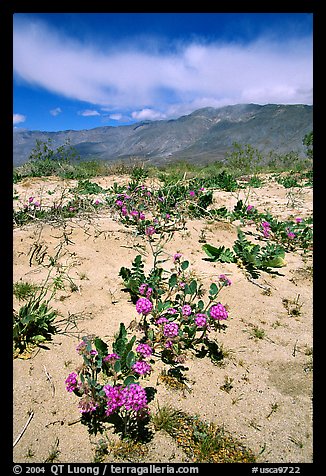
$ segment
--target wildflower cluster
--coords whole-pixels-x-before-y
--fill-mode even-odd
[[[221,331],[226,325],[221,323],[228,318],[228,312],[224,305],[218,301],[218,294],[223,287],[231,285],[231,281],[224,275],[220,275],[216,283],[211,284],[209,292],[209,298],[207,303],[200,299],[203,294],[202,286],[194,279],[189,271],[189,262],[183,259],[181,252],[173,255],[173,264],[168,281],[165,285],[165,290],[164,294],[157,293],[155,289],[149,293],[147,298],[142,295],[150,289],[144,282],[139,288],[140,296],[136,302],[136,309],[140,317],[139,327],[145,334],[144,338],[147,342],[151,342],[156,354],[167,359],[172,363],[178,362],[182,356],[184,357],[187,349],[194,350],[197,344],[205,345],[207,341],[207,334],[213,330]]]
[[[304,219],[300,217],[297,217],[293,220],[279,221],[270,214],[266,214],[265,217],[269,220],[262,222],[263,231],[264,237],[274,241],[282,245],[286,250],[292,251],[300,248],[305,252],[312,249],[313,235],[312,222],[311,218]]]
[[[139,343],[135,351],[132,350],[135,340],[135,335],[130,341],[126,338],[127,333],[124,325],[120,323],[120,331],[113,345],[113,352],[109,353],[107,344],[99,338],[90,338],[85,336],[76,348],[77,353],[83,358],[83,365],[79,367],[78,372],[73,372],[68,375],[65,381],[67,391],[76,395],[80,398],[78,408],[82,415],[82,422],[86,424],[103,423],[112,421],[108,418],[114,415],[124,421],[124,431],[126,432],[132,422],[144,419],[149,413],[148,404],[149,402],[146,391],[138,382],[138,378],[148,375],[151,371],[151,366],[146,360],[152,355],[153,351],[149,344]]]
[[[126,189],[117,193],[114,200],[114,206],[120,221],[128,226],[135,226],[137,230],[140,234],[145,234],[150,237],[155,234],[170,231],[184,226],[184,216],[196,214],[196,210],[202,214],[208,205],[212,203],[212,192],[206,192],[203,187],[196,189],[192,184],[184,185],[176,184],[155,189],[150,189],[146,186],[138,181],[134,181],[129,183]]]

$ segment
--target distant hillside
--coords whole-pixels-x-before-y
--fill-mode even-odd
[[[70,130],[57,132],[48,132],[14,129],[13,140],[13,162],[16,167],[26,162],[37,140],[46,141],[50,137],[54,148],[65,143],[68,138],[82,160],[95,160],[113,161],[135,157],[146,159],[154,163],[162,163],[176,159],[185,159],[192,162],[203,163],[224,158],[227,151],[231,149],[234,142],[251,145],[266,155],[272,150],[277,153],[298,152],[301,156],[305,155],[305,148],[302,143],[303,136],[313,130],[313,106],[303,105],[271,105],[242,104],[218,108],[207,107],[173,120],[150,121],[140,122],[132,125],[113,127],[109,126],[77,131]]]

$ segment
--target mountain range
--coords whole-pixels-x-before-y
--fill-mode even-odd
[[[36,140],[45,141],[51,138],[53,149],[68,141],[82,160],[120,161],[131,158],[140,158],[155,164],[162,164],[177,159],[182,159],[196,163],[205,163],[223,159],[226,153],[231,151],[235,142],[242,145],[249,144],[257,149],[266,157],[271,150],[281,155],[293,151],[304,157],[306,148],[302,143],[304,136],[313,130],[313,106],[300,104],[292,105],[269,104],[265,105],[249,104],[239,104],[218,108],[206,107],[175,119],[154,121],[143,121],[131,125],[98,127],[86,130],[68,130],[55,132],[35,131],[16,128],[13,133],[13,163],[15,167],[25,163],[36,144]]]

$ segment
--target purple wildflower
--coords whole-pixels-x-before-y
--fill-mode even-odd
[[[92,397],[88,395],[84,395],[80,400],[78,406],[79,408],[81,413],[89,413],[95,411],[98,406],[98,404]]]
[[[112,354],[109,354],[105,357],[103,359],[104,362],[109,362],[110,364],[114,364],[116,360],[119,360],[120,358],[120,356],[119,355],[115,353],[110,353]]]
[[[167,340],[165,344],[165,347],[169,349],[170,348],[172,347],[173,343],[171,340]]]
[[[159,317],[156,321],[157,326],[158,325],[167,323],[168,321],[168,319],[166,317],[162,316],[163,317]]]
[[[132,365],[132,369],[137,373],[140,375],[145,375],[150,373],[152,369],[150,365],[147,362],[143,361],[137,361]]]
[[[197,313],[195,319],[195,324],[199,327],[205,327],[207,323],[207,319],[205,314]]]
[[[180,253],[176,253],[173,258],[174,262],[180,261],[180,259],[182,256],[182,254]]]
[[[215,320],[224,320],[228,318],[228,313],[224,306],[220,303],[216,304],[218,305],[214,305],[210,308],[210,312],[209,310],[211,317]]]
[[[150,345],[143,343],[141,343],[137,346],[136,351],[144,357],[148,357],[152,355],[153,351],[152,347]]]
[[[176,314],[177,312],[178,311],[174,308],[169,308],[167,309],[167,313],[168,313],[172,315]]]
[[[172,338],[172,337],[176,337],[178,334],[178,332],[179,328],[177,323],[173,322],[172,322],[164,325],[164,336]]]
[[[147,398],[145,390],[141,386],[137,384],[130,384],[129,386],[123,389],[124,401],[124,407],[128,410],[132,410],[136,412],[139,412],[147,408]]]
[[[146,293],[146,297],[149,299],[151,297],[153,290],[153,288],[149,287],[148,288]]]
[[[103,387],[103,389],[107,398],[107,407],[105,412],[107,416],[111,415],[113,413],[125,403],[125,399],[124,395],[122,391],[122,387],[120,386],[113,387],[108,384]]]
[[[145,232],[147,236],[151,236],[156,233],[156,232],[155,228],[151,225],[147,227]]]
[[[142,295],[144,295],[147,289],[148,285],[149,284],[143,283],[139,286],[139,293]]]
[[[226,286],[230,286],[232,284],[230,280],[223,274],[222,273],[219,277],[219,280],[222,281],[223,285]]]
[[[121,212],[123,216],[126,216],[128,213],[128,211],[126,207],[124,205],[121,209]]]
[[[140,297],[136,303],[136,309],[139,314],[144,314],[144,315],[148,314],[152,311],[153,307],[153,306],[152,302],[148,299],[144,297]]]
[[[85,341],[81,341],[77,346],[76,349],[77,353],[81,355],[86,353],[87,343]]]
[[[77,381],[77,373],[73,372],[71,373],[70,373],[65,381],[66,386],[66,390],[69,392],[73,392],[77,387],[78,386]]]
[[[190,316],[192,312],[191,306],[187,304],[182,307],[182,315],[186,316]]]

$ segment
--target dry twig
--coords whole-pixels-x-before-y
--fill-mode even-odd
[[[34,415],[34,412],[32,411],[31,410],[28,421],[26,423],[16,439],[13,444],[13,447],[15,447],[15,446],[18,442],[24,433],[30,422]]]

